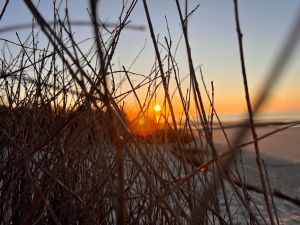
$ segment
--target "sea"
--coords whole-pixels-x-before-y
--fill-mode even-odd
[[[267,111],[259,112],[255,114],[255,121],[262,122],[282,122],[286,123],[287,122],[300,121],[300,109],[295,109],[291,110],[279,110]],[[248,113],[236,112],[231,112],[229,113],[222,113],[218,114],[218,115],[222,122],[227,123],[233,123],[242,121],[248,118]]]

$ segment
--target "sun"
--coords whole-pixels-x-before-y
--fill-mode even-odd
[[[161,111],[161,106],[157,104],[156,104],[153,109],[154,109],[155,112],[157,112]]]

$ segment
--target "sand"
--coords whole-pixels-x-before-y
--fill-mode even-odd
[[[279,191],[289,196],[300,199],[300,127],[295,127],[277,133],[259,142],[260,151],[266,166],[271,186],[271,188]],[[242,153],[247,183],[258,187],[260,186],[260,182],[255,159],[254,145],[250,145],[243,148]],[[283,224],[300,224],[300,208],[291,202],[279,199],[276,198],[276,205],[279,216]],[[257,128],[258,137],[279,128],[278,126],[268,126],[270,127]],[[215,130],[214,137],[215,142],[221,144],[226,144],[225,138],[223,136],[221,130]],[[233,140],[238,129],[234,128],[226,129],[229,140]],[[254,197],[259,204],[264,204],[261,194],[252,193]],[[248,133],[243,142],[251,140],[251,134]]]

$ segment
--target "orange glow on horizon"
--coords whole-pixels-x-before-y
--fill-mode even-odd
[[[133,133],[138,136],[145,137],[150,135],[156,131],[159,127],[159,126],[154,120],[149,117],[145,117],[144,116],[137,118],[133,121],[130,123],[129,127],[132,132]]]
[[[242,94],[232,95],[227,93],[227,95],[221,97],[216,97],[214,102],[215,104],[215,109],[218,114],[223,113],[242,113],[247,112],[247,108],[244,95]],[[258,110],[262,112],[282,110],[295,110],[300,109],[300,94],[292,96],[286,94],[281,96],[273,96]],[[175,97],[172,102],[173,109],[176,116],[183,115],[183,108],[180,99]],[[129,119],[133,119],[139,114],[138,107],[132,102],[127,102],[130,107],[126,108],[131,110],[126,110]],[[155,121],[155,116],[160,116],[162,109],[161,105],[157,104],[148,109],[147,115],[154,118],[153,120]],[[198,114],[192,98],[191,101],[189,112],[190,115],[196,115]],[[204,98],[203,99],[206,112],[208,113],[210,110],[209,102]],[[168,119],[170,116],[170,112],[167,106],[166,115],[165,115]],[[252,99],[253,104],[254,106],[254,99]],[[156,117],[156,122],[158,120]]]

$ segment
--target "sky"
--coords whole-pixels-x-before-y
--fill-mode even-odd
[[[196,5],[201,4],[189,20],[189,36],[194,66],[202,66],[203,73],[208,87],[213,80],[215,91],[215,106],[218,112],[237,112],[246,110],[242,77],[239,56],[238,43],[234,19],[233,0],[189,0],[189,10],[193,9]],[[243,36],[246,67],[250,91],[253,101],[265,81],[266,75],[288,33],[297,13],[300,9],[300,0],[285,1],[281,0],[239,0],[239,7],[240,19]],[[139,51],[145,46],[137,61],[130,67],[131,71],[148,75],[154,63],[155,57],[152,42],[150,37],[142,1],[139,1],[130,18],[133,25],[140,25],[144,27],[144,31],[125,30],[121,37],[114,61],[116,65],[124,65],[126,69],[131,65]],[[168,35],[165,15],[167,18],[174,46],[179,42],[176,57],[180,70],[180,74],[182,78],[189,73],[185,48],[183,38],[179,43],[181,32],[180,23],[175,1],[171,0],[150,0],[148,4],[155,32],[161,42],[165,41],[164,37]],[[277,86],[272,92],[271,98],[263,110],[284,110],[300,108],[300,74],[300,49],[298,46],[294,55]],[[31,22],[31,15],[23,2],[18,0],[11,0],[4,16],[0,22],[0,29],[8,26]],[[101,0],[98,11],[101,19],[108,22],[116,22],[121,9],[121,1]],[[76,0],[68,0],[69,10],[71,20],[88,20],[88,14],[86,8],[88,8],[88,1]],[[40,11],[47,19],[51,20],[53,11],[52,1],[43,0],[39,7]],[[93,34],[88,26],[87,28],[74,28],[76,40],[83,40]],[[15,31],[11,32],[0,33],[0,37],[16,41]],[[20,35],[25,37],[29,30],[19,30]],[[0,1],[0,9],[3,9],[4,1]],[[133,79],[133,83],[139,81]]]

